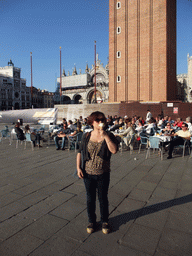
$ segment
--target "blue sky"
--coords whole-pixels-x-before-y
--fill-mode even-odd
[[[78,73],[81,67],[83,73],[86,66],[87,61],[90,68],[94,61],[94,40],[97,40],[97,52],[102,63],[107,64],[108,59],[108,0],[72,0],[68,1],[64,0],[0,0],[0,67],[6,66],[11,57],[15,66],[22,69],[21,77],[27,79],[27,86],[30,86],[30,52],[33,52],[33,85],[38,88],[55,91],[55,78],[59,76],[60,72],[59,47],[62,46],[62,66],[64,66],[66,72],[72,73],[72,68],[76,65]],[[177,0],[177,73],[187,73],[187,53],[192,54],[192,35],[190,26],[192,23],[192,0]]]

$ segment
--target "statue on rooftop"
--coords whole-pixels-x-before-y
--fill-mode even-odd
[[[14,65],[11,59],[10,60],[8,63],[8,66],[14,66]]]

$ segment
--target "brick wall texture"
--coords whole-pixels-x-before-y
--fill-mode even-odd
[[[109,0],[109,102],[131,101],[164,101],[176,99],[176,0]],[[121,57],[117,58],[117,51],[121,51]],[[117,33],[117,27],[121,27],[121,33]],[[117,76],[121,76],[121,81],[117,83]],[[117,8],[119,2],[121,8]]]

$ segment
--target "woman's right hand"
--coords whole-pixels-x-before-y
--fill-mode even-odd
[[[84,175],[83,176],[83,172],[80,168],[77,170],[77,174],[80,179],[83,179]]]

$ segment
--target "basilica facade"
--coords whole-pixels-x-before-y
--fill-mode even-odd
[[[91,70],[86,64],[85,74],[80,70],[78,75],[77,70],[75,65],[72,74],[68,72],[67,76],[64,69],[62,74],[61,91],[61,97],[60,94],[60,76],[57,80],[57,89],[55,93],[55,104],[90,104],[95,102],[95,90],[94,86],[95,82],[95,65],[92,65]],[[108,63],[104,68],[104,66],[99,59],[99,57],[97,53],[96,62],[96,103],[108,102],[109,92],[108,85],[109,87],[109,74]]]

